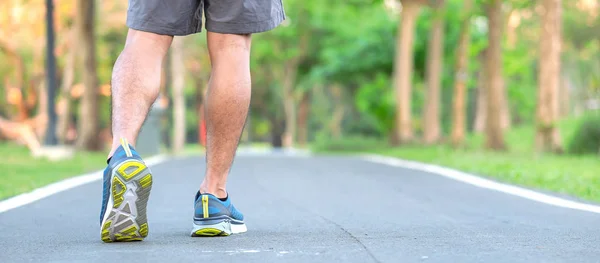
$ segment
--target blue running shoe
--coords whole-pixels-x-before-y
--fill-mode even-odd
[[[247,232],[246,226],[243,220],[243,216],[232,204],[229,197],[224,201],[211,194],[201,194],[198,192],[195,198],[195,208],[193,228],[190,236],[194,237],[228,236],[232,234]]]
[[[126,140],[121,139],[121,145],[115,152],[104,172],[104,182],[102,206],[100,215],[101,235],[101,240],[105,242],[124,241],[142,241],[148,234],[148,226],[146,213],[146,209],[152,184],[152,177],[150,169],[146,166],[142,159],[134,149],[128,144]]]

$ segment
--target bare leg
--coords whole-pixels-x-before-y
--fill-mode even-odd
[[[109,154],[109,158],[119,146],[121,137],[127,139],[130,144],[135,145],[138,134],[151,106],[157,98],[159,91],[162,63],[172,41],[172,36],[161,35],[130,29],[124,49],[115,63],[112,78],[112,127],[113,139],[112,148]]]
[[[250,55],[251,35],[243,35],[223,34],[208,32],[207,37],[212,69],[205,107],[205,115],[207,119],[207,168],[205,177],[200,188],[201,193],[209,193],[221,198],[227,197],[226,183],[248,112],[251,94],[251,81],[249,59]]]

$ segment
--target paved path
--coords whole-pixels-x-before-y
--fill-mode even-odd
[[[353,157],[293,157],[277,155],[239,156],[230,177],[229,189],[235,205],[246,215],[249,232],[240,235],[220,238],[190,238],[193,196],[200,183],[205,161],[200,157],[188,157],[170,161],[153,167],[155,178],[149,205],[150,235],[144,242],[103,244],[99,239],[98,213],[100,208],[101,182],[97,181],[0,214],[0,262],[203,262],[352,262],[600,262],[600,215],[555,207],[457,182],[440,176],[367,162]]]

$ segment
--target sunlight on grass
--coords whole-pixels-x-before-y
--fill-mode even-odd
[[[0,176],[0,200],[18,194],[30,191],[36,188],[70,177],[84,173],[94,171],[101,169],[105,166],[106,153],[97,153],[77,152],[73,159],[55,162],[40,158],[40,159],[33,158],[26,147],[8,143],[0,143],[0,156],[2,156],[2,160]]]

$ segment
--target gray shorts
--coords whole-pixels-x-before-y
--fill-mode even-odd
[[[182,36],[201,32],[203,13],[206,20],[205,26],[207,31],[219,33],[234,34],[246,34],[263,32],[275,28],[285,19],[285,15],[282,0],[129,0],[129,5],[127,17],[127,27],[134,29],[164,35]]]

